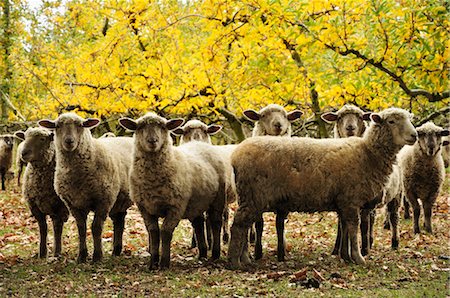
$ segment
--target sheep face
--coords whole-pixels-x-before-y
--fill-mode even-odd
[[[87,129],[91,129],[95,127],[100,123],[100,119],[91,118],[85,119],[75,114],[71,113],[61,114],[56,120],[41,120],[37,123],[42,127],[47,128],[55,131],[55,141],[58,147],[68,152],[72,152],[77,149]]]
[[[11,135],[0,135],[0,150],[3,151],[12,151],[13,145],[13,138],[15,138]]]
[[[353,136],[361,137],[365,130],[365,126],[364,121],[368,121],[371,119],[369,117],[371,113],[365,113],[359,108],[355,106],[349,105],[344,105],[339,111],[326,113],[321,116],[323,120],[329,123],[336,122],[336,129],[339,137],[342,138]]]
[[[23,148],[21,152],[21,158],[26,162],[30,162],[41,161],[47,154],[49,148],[52,144],[53,140],[53,132],[46,130],[38,128],[29,128],[24,135],[24,142]]]
[[[122,118],[118,121],[122,127],[135,132],[135,141],[137,149],[147,152],[159,152],[165,145],[171,141],[169,132],[175,129],[184,123],[184,119],[174,119],[168,120],[153,113],[147,113],[146,115],[136,120],[128,118]]]
[[[442,127],[437,126],[431,122],[428,122],[417,128],[418,136],[418,144],[420,149],[425,155],[432,156],[436,155],[440,150],[442,145],[444,145],[442,137],[449,135],[449,130],[440,128]]]
[[[285,135],[288,131],[291,125],[290,123],[300,118],[302,112],[297,110],[287,113],[285,109],[281,106],[274,104],[270,104],[258,112],[253,110],[248,110],[244,111],[244,115],[249,119],[253,121],[258,121],[258,125],[260,125],[266,135],[270,135],[274,136]]]
[[[204,142],[211,144],[211,140],[210,136],[215,134],[219,132],[222,128],[221,126],[217,125],[209,125],[209,126],[202,122],[198,120],[189,120],[183,127],[173,130],[172,132],[177,135],[181,135],[180,144],[185,143],[193,141],[197,141]]]
[[[385,110],[380,113],[374,113],[370,115],[371,120],[375,123],[373,124],[377,126],[383,127],[383,129],[387,128],[386,132],[390,134],[393,142],[396,146],[402,147],[405,145],[413,145],[416,141],[417,137],[417,133],[414,127],[411,122],[411,114],[401,109],[395,108],[390,108]]]

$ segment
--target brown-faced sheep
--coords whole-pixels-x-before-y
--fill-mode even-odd
[[[405,196],[413,208],[414,218],[414,233],[420,233],[419,220],[421,210],[418,200],[419,198],[423,205],[425,220],[424,227],[427,232],[432,233],[431,216],[432,218],[432,207],[439,193],[444,180],[445,174],[444,163],[440,152],[443,145],[449,145],[442,142],[442,136],[449,136],[449,130],[440,127],[431,122],[428,122],[417,128],[418,140],[415,145],[406,147],[399,153],[399,163],[402,170]],[[409,207],[406,203],[405,212],[409,212]]]
[[[68,219],[69,215],[69,211],[63,202],[56,193],[54,189],[54,176],[56,164],[55,155],[55,149],[53,139],[53,133],[45,129],[39,128],[28,128],[26,132],[19,131],[15,133],[15,136],[23,140],[21,153],[21,158],[24,162],[28,163],[25,171],[22,192],[25,199],[28,203],[31,212],[33,216],[37,220],[40,234],[39,257],[43,258],[47,257],[47,214],[51,219],[53,224],[54,236],[54,256],[58,256],[61,254],[62,242],[61,238],[64,224]]]
[[[256,123],[252,132],[252,136],[285,136],[290,137],[292,132],[292,127],[291,123],[299,119],[303,113],[299,110],[295,110],[288,113],[282,106],[275,104],[269,104],[258,112],[253,110],[244,110],[244,116]],[[276,228],[278,237],[277,254],[278,260],[283,261],[285,256],[285,249],[284,226],[288,213],[283,212],[280,210],[276,210]],[[255,231],[251,227],[250,232],[250,241],[255,240],[255,259],[259,259],[262,258],[262,236],[264,224],[262,214],[255,222]]]
[[[358,236],[360,210],[369,206],[374,206],[381,201],[381,194],[390,174],[398,152],[405,144],[413,144],[416,140],[417,134],[410,121],[410,114],[402,109],[392,108],[371,115],[372,124],[362,138],[353,137],[341,139],[326,139],[259,137],[250,138],[241,143],[232,155],[232,164],[235,172],[239,206],[231,230],[231,240],[228,253],[228,258],[233,268],[240,268],[241,261],[245,264],[249,262],[246,233],[250,226],[263,212],[281,210],[286,212],[297,211],[307,212],[334,211],[338,212],[342,223],[342,240],[340,256],[348,261],[352,260],[358,264],[364,264],[365,260],[361,254]]]
[[[131,166],[131,154],[133,147],[133,142],[132,138],[123,137],[94,139],[91,134],[90,129],[98,125],[100,120],[92,118],[85,119],[73,113],[61,114],[56,120],[39,120],[39,126],[54,130],[56,152],[55,191],[68,206],[77,223],[79,238],[79,248],[78,263],[85,263],[88,253],[86,243],[86,226],[87,216],[90,211],[94,211],[94,217],[92,225],[92,232],[94,244],[93,262],[101,260],[103,255],[102,246],[102,229],[107,216],[111,217],[114,227],[113,255],[120,255],[122,248],[122,239],[124,228],[125,217],[127,210],[132,204],[129,198],[129,187],[128,172]]]
[[[212,145],[201,142],[190,142],[177,147],[173,146],[170,131],[175,129],[183,123],[183,119],[174,119],[168,120],[153,113],[148,113],[137,120],[126,118],[119,119],[120,124],[125,128],[135,132],[134,139],[133,163],[130,173],[130,180],[131,198],[138,206],[149,234],[149,242],[151,254],[151,260],[149,265],[151,269],[159,265],[160,268],[168,268],[170,263],[170,247],[173,233],[180,220],[185,218],[191,221],[195,231],[199,250],[199,258],[207,257],[207,250],[204,232],[204,220],[203,213],[206,212],[211,223],[213,237],[212,252],[212,259],[220,258],[220,233],[222,222],[222,216],[226,199],[226,180],[225,165],[222,158],[216,151],[212,149]],[[161,217],[165,218],[160,230],[157,219]],[[160,261],[159,256],[160,238],[162,252]]]
[[[14,136],[10,134],[3,134],[5,135],[0,135],[0,166],[1,184],[2,190],[6,190],[5,182],[6,182],[8,172],[11,167],[12,163],[13,148],[13,144]]]

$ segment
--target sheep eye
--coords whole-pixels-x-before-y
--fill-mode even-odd
[[[390,124],[394,124],[396,122],[393,120],[389,120],[388,123]]]

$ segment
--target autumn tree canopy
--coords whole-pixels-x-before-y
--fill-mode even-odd
[[[2,104],[7,99],[12,105],[2,105],[3,115],[11,121],[33,121],[43,117],[56,117],[58,113],[72,110],[109,120],[110,129],[115,129],[119,117],[125,115],[135,117],[151,110],[168,117],[175,115],[231,125],[235,133],[233,140],[241,138],[240,124],[243,109],[258,109],[269,103],[279,103],[289,110],[297,108],[305,112],[300,130],[315,136],[327,135],[319,114],[351,102],[365,109],[375,111],[392,106],[402,107],[416,114],[418,123],[448,113],[450,92],[448,83],[449,57],[449,5],[444,1],[401,0],[271,1],[210,1],[140,1],[98,0],[90,1],[44,1],[39,10],[28,8],[24,0],[2,0],[1,23],[2,30],[0,71]],[[10,13],[5,10],[9,2]]]

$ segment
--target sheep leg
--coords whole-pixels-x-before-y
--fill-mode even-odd
[[[340,256],[343,260],[347,262],[351,262],[351,259],[349,251],[349,244],[348,229],[347,224],[343,219],[341,216],[340,221],[341,230],[340,245],[339,243],[340,251]]]
[[[433,233],[432,230],[432,225],[431,221],[432,217],[432,207],[435,200],[426,200],[428,201],[423,200],[424,218],[425,218],[424,223],[424,225],[425,231],[431,234]]]
[[[414,218],[414,233],[416,234],[420,233],[419,218],[420,220],[421,207],[419,204],[417,197],[415,196],[413,192],[408,192],[407,195],[408,202],[412,205]]]
[[[370,249],[370,214],[371,210],[369,209],[363,209],[361,212],[361,220],[360,224],[362,243],[362,247],[361,252],[363,256],[367,255],[369,253]]]
[[[393,249],[397,249],[399,244],[399,235],[398,226],[399,216],[398,212],[399,206],[399,200],[395,199],[388,203],[387,208],[387,213],[389,216],[389,224],[390,222],[392,236],[391,241],[391,248]]]
[[[79,241],[79,253],[77,261],[79,263],[85,263],[87,258],[88,253],[87,248],[86,241],[87,227],[86,223],[88,211],[87,213],[85,210],[76,209],[72,208],[71,212],[75,219],[77,225]]]
[[[148,234],[148,243],[149,247],[148,249],[151,255],[149,265],[149,269],[152,270],[158,266],[159,260],[159,255],[160,233],[158,221],[158,216],[150,215],[142,205],[137,204],[144,221]]]
[[[261,215],[254,224],[255,228],[255,242],[254,240],[255,246],[255,260],[258,260],[262,258],[262,236],[264,224],[264,221],[262,215]]]
[[[102,214],[97,211],[94,215],[94,217],[91,228],[93,238],[94,246],[93,258],[92,260],[93,262],[97,262],[101,260],[103,256],[102,245],[102,233],[104,222],[106,218],[106,215]]]
[[[212,248],[212,231],[211,220],[209,216],[207,214],[205,223],[206,227],[206,234],[207,248],[210,249]]]
[[[31,207],[31,211],[32,215],[36,218],[39,228],[40,237],[39,252],[38,257],[41,258],[46,258],[47,254],[47,226],[46,217],[36,206],[32,206],[34,207]]]
[[[376,214],[376,210],[374,208],[369,214],[369,247],[371,250],[373,245],[374,239],[374,229],[373,229],[375,221]]]
[[[52,217],[53,226],[54,234],[54,256],[56,257],[61,255],[62,247],[62,236],[64,221],[60,218],[56,217]]]
[[[365,263],[364,257],[361,255],[359,239],[358,238],[358,231],[360,227],[360,214],[360,210],[356,209],[348,209],[342,215],[342,219],[344,222],[343,230],[342,230],[344,237],[344,241],[347,236],[347,241],[345,241],[344,246],[347,246],[347,252],[348,250],[348,242],[350,242],[351,259],[357,264],[361,265]],[[363,211],[367,212],[365,209]]]
[[[388,205],[387,205],[385,209],[385,218],[383,226],[384,229],[389,230],[391,228],[390,223],[390,215],[391,217],[390,213]]]
[[[3,171],[1,171],[1,176],[2,190],[6,190],[5,185],[6,175],[6,171],[1,170]]]
[[[195,235],[195,230],[194,230],[192,235],[191,242],[191,249],[195,248],[196,246],[197,248],[197,243]]]
[[[410,205],[406,197],[403,197],[404,214],[404,219],[409,219],[411,218],[410,213]]]
[[[250,243],[255,243],[256,239],[256,229],[255,225],[252,224],[249,230],[248,235]]]
[[[207,257],[207,248],[205,238],[205,230],[204,232],[205,225],[205,221],[203,215],[201,215],[193,219],[192,223],[193,229],[194,227],[195,238],[197,239],[198,245],[199,255],[199,259],[203,259]]]
[[[21,181],[20,183],[21,177],[21,173],[22,175],[23,167],[21,163],[19,166],[18,173],[17,181],[19,188],[21,185]]]
[[[277,260],[281,262],[285,260],[285,252],[286,254],[285,247],[285,235],[284,231],[285,227],[285,218],[286,220],[288,214],[287,212],[277,211],[276,218],[277,243]]]
[[[229,218],[229,209],[227,206],[224,208],[223,217],[223,243],[226,244],[228,243],[229,239],[229,222],[228,224]]]
[[[221,240],[222,220],[223,212],[218,210],[213,210],[208,217],[210,219],[212,235],[212,259],[215,260],[220,258],[221,248]]]
[[[123,245],[122,246],[123,240],[123,236],[125,224],[125,219],[127,212],[119,212],[113,215],[110,215],[113,222],[114,231],[113,250],[112,256],[118,256],[121,254]]]
[[[338,215],[338,229],[334,246],[332,253],[332,255],[339,255],[341,241],[342,241],[342,226],[341,222],[340,215]]]
[[[170,262],[170,255],[171,247],[170,247],[173,234],[175,228],[178,224],[181,218],[178,214],[173,211],[169,211],[163,222],[161,229],[161,246],[162,250],[160,264],[160,269],[165,269],[169,268]]]
[[[236,212],[234,220],[231,229],[231,238],[228,251],[228,259],[230,263],[230,267],[233,269],[238,269],[241,265],[241,255],[242,257],[245,249],[249,250],[245,246],[247,247],[248,231],[254,220],[258,215],[247,208],[240,206]],[[248,251],[246,251],[247,255],[243,258],[248,258]],[[248,261],[247,259],[242,261]]]

